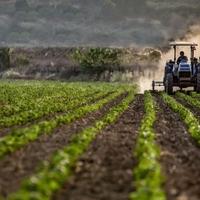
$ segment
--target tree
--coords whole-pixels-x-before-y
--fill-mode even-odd
[[[80,65],[84,70],[97,73],[101,73],[106,70],[111,70],[115,67],[119,66],[120,61],[119,60],[119,54],[121,53],[119,49],[105,48],[90,48],[86,50],[84,50],[80,49],[75,51],[74,55],[73,55],[75,59]]]
[[[4,70],[10,67],[10,57],[9,48],[0,48],[0,71]]]

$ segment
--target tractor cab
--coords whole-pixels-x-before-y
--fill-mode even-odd
[[[173,87],[179,87],[180,89],[189,87],[193,87],[195,91],[200,92],[200,65],[198,61],[195,57],[195,52],[197,46],[199,46],[195,43],[181,42],[173,42],[169,45],[173,48],[174,52],[174,57],[170,61],[166,63],[164,73],[163,83],[162,81],[154,81],[153,80],[152,85],[154,91],[156,86],[164,86],[165,90],[168,94],[172,94],[173,92]],[[189,47],[190,49],[190,59],[189,59],[185,56],[183,51],[181,51],[181,55],[177,60],[177,48],[179,47]]]

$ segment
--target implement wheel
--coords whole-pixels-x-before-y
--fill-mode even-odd
[[[170,95],[173,94],[173,75],[170,73],[166,75],[165,84],[165,92]]]
[[[155,89],[155,81],[152,81],[152,90],[154,93]]]

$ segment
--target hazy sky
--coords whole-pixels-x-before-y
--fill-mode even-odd
[[[25,0],[0,0],[0,46],[10,46],[82,46],[86,45],[105,46],[155,46],[165,44],[169,39],[180,37],[186,33],[192,24],[198,24],[200,19],[200,0],[27,0],[25,3]]]

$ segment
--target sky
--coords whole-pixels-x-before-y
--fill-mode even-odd
[[[181,38],[188,32],[193,25],[199,25],[200,17],[200,0],[41,0],[0,0],[0,46],[64,46],[70,47],[75,46],[103,46],[126,47],[155,47],[165,45],[169,40]]]

